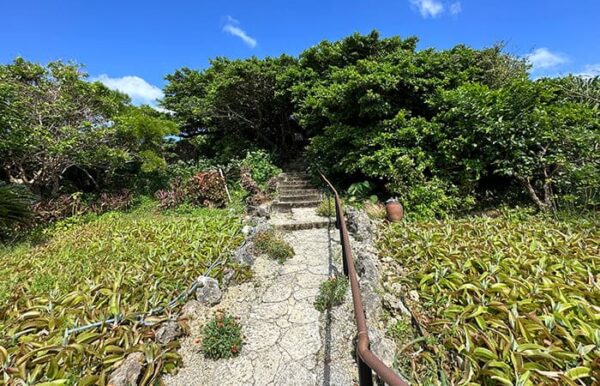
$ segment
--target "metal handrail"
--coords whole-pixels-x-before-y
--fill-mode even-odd
[[[322,179],[333,193],[335,198],[336,214],[336,218],[339,229],[342,249],[342,257],[344,274],[349,278],[355,318],[358,332],[356,350],[360,386],[373,386],[373,370],[377,376],[387,384],[391,386],[408,386],[408,383],[403,380],[392,370],[381,361],[370,349],[370,344],[365,314],[356,271],[354,265],[353,257],[343,210],[338,192],[323,174],[319,172]]]

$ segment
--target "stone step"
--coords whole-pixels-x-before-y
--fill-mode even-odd
[[[272,208],[276,210],[280,210],[287,211],[291,210],[293,208],[300,208],[315,207],[319,205],[320,201],[318,200],[312,200],[310,201],[287,202],[284,202],[276,201],[272,204]]]
[[[302,222],[296,223],[287,223],[279,224],[275,225],[275,229],[285,231],[292,231],[312,229],[317,229],[326,228],[329,226],[329,222],[326,218],[325,220],[321,221]]]
[[[278,183],[278,187],[280,189],[293,188],[314,188],[314,187],[310,182],[302,181],[286,181]]]
[[[280,194],[279,199],[279,201],[284,202],[291,202],[308,201],[312,201],[316,200],[320,201],[321,198],[319,194],[315,194],[293,195],[286,195]]]
[[[287,188],[285,189],[278,189],[278,193],[282,196],[287,195],[291,196],[306,195],[320,195],[321,193],[318,189],[310,188]]]

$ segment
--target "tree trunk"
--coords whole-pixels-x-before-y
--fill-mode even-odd
[[[517,177],[518,179],[526,189],[533,201],[538,206],[540,210],[544,211],[548,211],[551,207],[548,203],[550,199],[549,197],[544,197],[544,201],[542,201],[535,190],[529,178],[523,177]],[[546,190],[546,183],[545,188]]]

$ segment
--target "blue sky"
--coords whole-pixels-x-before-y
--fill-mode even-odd
[[[84,64],[91,77],[130,94],[136,102],[150,102],[160,97],[165,75],[180,67],[205,68],[210,58],[221,56],[240,58],[256,55],[260,57],[285,53],[294,55],[324,39],[338,39],[355,32],[367,33],[373,29],[379,30],[383,36],[399,35],[404,37],[415,35],[420,38],[419,48],[435,47],[441,49],[462,43],[478,48],[505,41],[509,52],[529,58],[534,67],[532,76],[557,75],[569,73],[600,74],[600,0],[382,0],[224,1],[52,0],[0,0],[0,63],[8,63],[17,56],[43,63],[54,59],[71,60]]]

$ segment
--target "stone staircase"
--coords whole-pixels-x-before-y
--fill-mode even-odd
[[[287,172],[280,175],[280,180],[278,184],[278,189],[279,196],[274,202],[272,207],[275,211],[282,212],[289,212],[294,208],[304,208],[317,207],[321,200],[321,194],[314,186],[311,181],[309,176],[303,172]]]
[[[329,225],[330,219],[317,215],[315,209],[321,201],[321,192],[313,185],[309,176],[305,172],[299,171],[289,171],[280,175],[277,191],[279,195],[272,205],[271,222],[277,229],[291,231],[320,228],[324,228]]]

